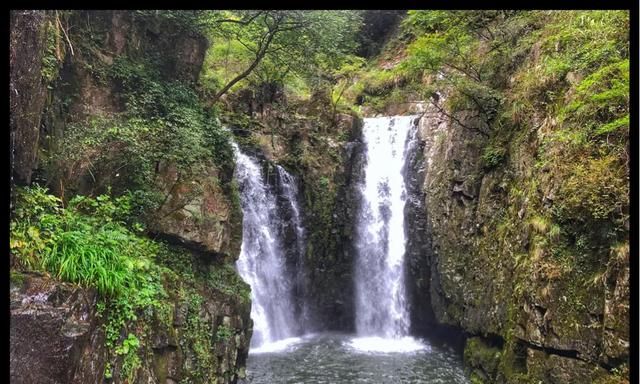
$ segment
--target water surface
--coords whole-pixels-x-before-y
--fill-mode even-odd
[[[289,339],[281,344],[250,352],[247,364],[248,382],[252,384],[301,383],[374,383],[378,384],[395,383],[464,384],[470,383],[463,371],[461,358],[451,351],[430,345],[424,341],[408,338],[390,341],[378,338],[359,338],[352,335],[332,334],[318,334]]]

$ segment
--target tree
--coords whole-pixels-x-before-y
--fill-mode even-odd
[[[473,130],[484,136],[488,136],[488,130],[495,118],[503,97],[498,90],[505,70],[499,66],[504,62],[501,58],[519,31],[505,28],[505,20],[518,15],[512,11],[409,11],[403,25],[406,33],[417,37],[408,47],[408,58],[403,64],[403,70],[415,76],[421,77],[426,73],[433,77],[430,92],[437,96],[437,90],[449,89],[455,91],[449,94],[448,102],[454,111],[465,111],[469,114],[467,118],[475,120],[478,124],[464,124],[453,115],[449,115],[439,102],[440,97],[434,97],[430,100],[436,108],[458,122],[462,126]]]
[[[257,74],[264,80],[281,81],[292,73],[310,79],[317,77],[319,72],[338,65],[340,55],[354,50],[356,46],[355,37],[361,23],[360,14],[354,11],[299,11],[261,10],[259,11],[231,11],[213,12],[209,22],[212,38],[218,42],[232,42],[240,44],[247,55],[246,67],[237,73],[218,90],[213,98],[214,102],[218,100],[236,84],[252,74]]]

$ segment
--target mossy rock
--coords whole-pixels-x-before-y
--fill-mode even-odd
[[[472,382],[482,383],[489,382],[493,382],[497,372],[499,363],[502,356],[502,350],[498,347],[492,346],[481,337],[472,337],[467,340],[464,351],[464,363],[472,369]]]

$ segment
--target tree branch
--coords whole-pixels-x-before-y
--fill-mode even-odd
[[[265,12],[266,11],[258,11],[257,13],[247,19],[235,20],[237,19],[223,19],[213,20],[214,23],[234,23],[243,25],[247,25],[249,24],[259,16]]]
[[[255,59],[250,66],[241,73],[234,78],[215,95],[213,99],[213,103],[217,102],[220,98],[223,95],[234,85],[238,82],[243,79],[250,74],[253,70],[261,61],[267,52],[267,50],[275,35],[275,32],[270,31],[264,36],[259,45],[259,49],[256,55]],[[264,38],[268,36],[265,42]]]
[[[439,112],[444,115],[453,120],[457,123],[462,127],[468,130],[479,133],[480,134],[484,137],[488,139],[489,135],[483,131],[477,128],[473,128],[468,126],[464,124],[457,118],[453,115],[448,113],[441,107],[438,104],[432,97],[430,100],[431,104],[435,106],[438,111]]]

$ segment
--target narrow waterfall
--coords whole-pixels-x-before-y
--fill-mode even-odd
[[[404,266],[405,244],[404,209],[406,198],[405,181],[403,175],[407,146],[415,134],[414,123],[416,116],[393,116],[395,117],[364,118],[363,141],[366,147],[366,161],[364,179],[359,186],[362,197],[362,205],[357,220],[356,256],[355,269],[356,312],[356,329],[358,336],[373,336],[392,339],[402,338],[408,335],[409,327],[409,316],[405,296]]]
[[[305,238],[305,230],[302,221],[299,205],[299,192],[296,178],[290,174],[283,167],[276,165],[279,183],[283,197],[287,203],[289,212],[291,213],[290,224],[292,224],[296,236],[295,249],[296,258],[294,283],[295,285],[295,294],[299,301],[299,306],[298,323],[302,329],[299,330],[304,334],[304,328],[309,320],[306,306],[304,304],[304,280],[303,282],[304,260],[306,251]]]
[[[251,287],[252,304],[251,315],[254,323],[251,347],[258,347],[295,336],[296,324],[293,310],[291,285],[285,273],[285,258],[281,240],[278,235],[278,228],[281,223],[277,213],[276,196],[265,182],[258,163],[243,153],[234,145],[236,157],[236,168],[235,175],[240,188],[243,213],[243,236],[240,255],[237,264],[238,272]]]

